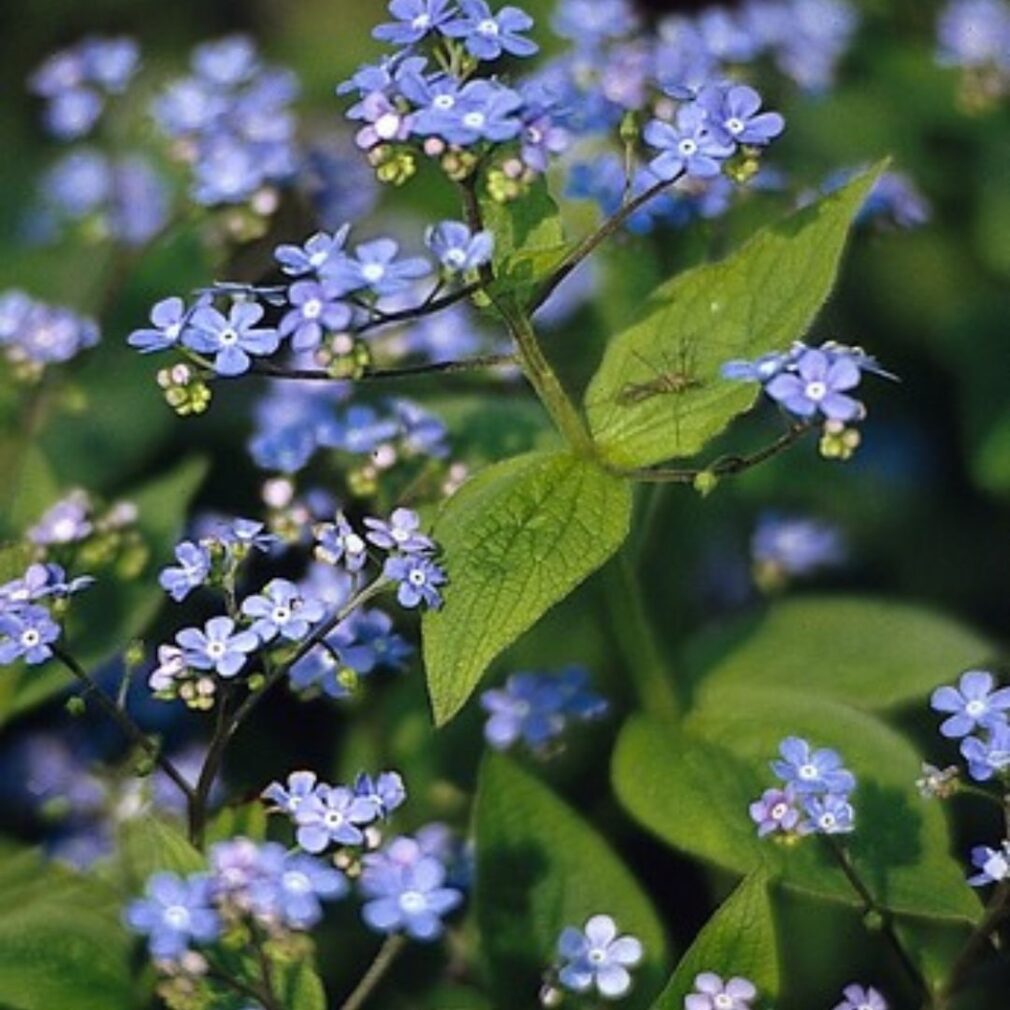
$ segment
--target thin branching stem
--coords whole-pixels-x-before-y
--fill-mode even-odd
[[[490,354],[457,360],[418,364],[396,368],[368,370],[352,381],[361,382],[386,381],[412,378],[426,375],[459,373],[489,369],[518,364],[517,356],[509,354]],[[288,368],[268,362],[256,362],[252,369],[253,373],[280,379],[308,381],[341,381],[324,369]]]
[[[388,972],[407,942],[401,934],[391,934],[384,942],[373,961],[355,988],[341,1006],[339,1010],[360,1010],[370,996]]]

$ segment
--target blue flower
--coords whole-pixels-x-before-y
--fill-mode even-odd
[[[856,984],[852,984],[845,987],[843,991],[844,1000],[836,1006],[833,1010],[888,1010],[888,1005],[882,995],[872,987],[866,987]]]
[[[326,613],[326,607],[320,600],[304,598],[298,587],[287,579],[271,579],[260,595],[248,597],[242,602],[241,613],[255,620],[250,630],[264,643],[271,641],[279,635],[286,640],[294,642],[300,641],[307,636],[312,626],[322,620]]]
[[[356,532],[342,513],[337,513],[334,523],[322,523],[315,527],[314,534],[316,541],[315,556],[320,560],[332,565],[342,564],[348,572],[359,572],[368,561],[367,545],[364,538]]]
[[[193,590],[205,584],[211,572],[211,560],[209,552],[204,546],[188,541],[183,541],[175,547],[175,557],[180,564],[163,569],[159,575],[159,585],[177,602],[181,602]]]
[[[476,269],[490,262],[494,249],[494,235],[486,230],[474,234],[467,225],[456,221],[444,221],[428,229],[426,236],[426,244],[449,274],[463,274]]]
[[[351,323],[353,316],[351,308],[337,299],[336,290],[325,282],[299,281],[292,284],[288,292],[288,300],[292,307],[282,318],[278,327],[279,337],[290,337],[292,348],[296,351],[313,350],[319,346],[325,333],[335,334],[344,331]]]
[[[991,726],[985,738],[970,736],[965,738],[960,745],[961,754],[968,761],[970,776],[978,781],[986,781],[1010,768],[1010,725],[1005,720]]]
[[[207,621],[203,631],[197,628],[185,628],[176,635],[176,642],[183,649],[186,662],[189,667],[201,670],[215,670],[221,677],[228,678],[236,676],[246,664],[248,654],[254,652],[260,645],[259,637],[249,631],[235,631],[235,621],[228,617],[218,616]]]
[[[749,808],[750,816],[757,826],[758,837],[762,838],[777,832],[788,834],[795,832],[798,828],[801,814],[796,804],[796,797],[792,787],[788,786],[784,789],[773,788],[765,790],[760,799],[752,803]]]
[[[229,522],[220,524],[216,532],[216,536],[220,543],[231,551],[243,556],[250,550],[266,552],[279,543],[279,538],[274,534],[265,531],[264,522],[242,518],[235,518]]]
[[[218,915],[211,906],[211,880],[205,874],[182,878],[173,873],[164,872],[156,874],[150,878],[145,889],[145,897],[130,903],[125,914],[126,924],[135,932],[147,936],[151,955],[157,960],[178,960],[193,944],[209,943],[217,939],[221,931],[221,923]]]
[[[155,329],[135,329],[126,339],[127,343],[145,355],[149,355],[151,351],[165,350],[178,344],[186,324],[186,303],[180,298],[165,298],[150,309],[150,320]]]
[[[758,92],[747,85],[735,85],[727,86],[715,85],[703,90],[698,98],[698,102],[707,113],[707,125],[716,139],[727,146],[736,144],[764,146],[784,131],[785,119],[777,112],[760,112],[762,100]]]
[[[371,799],[358,796],[349,787],[320,785],[298,805],[293,817],[297,826],[296,838],[300,847],[310,853],[321,853],[331,844],[356,846],[364,843],[364,835],[360,828],[373,822],[377,815],[375,806]]]
[[[30,602],[51,597],[62,599],[83,591],[93,585],[95,580],[89,576],[80,576],[69,580],[63,567],[54,563],[33,563],[26,570],[22,577],[0,585],[0,611],[9,610]]]
[[[757,996],[757,989],[749,979],[734,977],[724,981],[722,977],[712,972],[702,972],[695,977],[693,985],[694,992],[685,997],[684,1006],[685,1010],[752,1010],[752,1004]]]
[[[481,705],[490,715],[483,731],[488,744],[496,750],[506,750],[521,739],[532,751],[542,751],[564,732],[569,715],[582,719],[594,718],[606,711],[606,701],[585,689],[589,673],[577,667],[558,675],[521,673],[511,675],[502,689],[488,690],[481,695]]]
[[[0,665],[8,665],[22,658],[28,665],[37,665],[50,659],[53,654],[52,645],[60,638],[60,629],[45,608],[37,605],[26,605],[0,613]]]
[[[523,125],[517,114],[523,105],[523,99],[518,93],[492,80],[475,80],[466,84],[451,102],[443,94],[441,101],[437,98],[424,115],[417,118],[413,125],[414,131],[422,136],[439,136],[448,143],[460,146],[469,146],[484,140],[500,143],[515,139],[522,133]]]
[[[828,793],[823,795],[805,796],[803,804],[805,814],[807,818],[806,829],[818,834],[831,835],[849,833],[854,830],[854,809],[848,800],[847,796]]]
[[[760,574],[777,578],[783,576],[805,576],[824,568],[840,565],[846,558],[845,538],[837,527],[826,521],[807,517],[787,517],[768,514],[761,517],[751,541],[751,554]]]
[[[289,853],[278,843],[266,843],[259,848],[259,863],[262,876],[252,882],[249,889],[250,904],[256,915],[270,922],[277,922],[291,929],[306,930],[316,925],[322,918],[322,901],[332,901],[343,897],[349,892],[349,884],[343,873],[320,860],[302,853]]]
[[[393,632],[393,621],[389,615],[379,610],[357,609],[335,628],[333,633],[327,640],[327,645],[335,650],[344,664],[360,675],[367,675],[377,668],[402,669],[413,653],[413,648],[403,637]]]
[[[994,690],[995,682],[993,675],[987,671],[971,670],[961,675],[958,687],[944,686],[933,692],[930,705],[935,711],[949,714],[940,727],[940,733],[949,738],[964,737],[978,729],[991,728],[1007,720],[1006,712],[1010,709],[1010,687]]]
[[[28,540],[39,546],[47,546],[77,543],[87,538],[93,531],[91,500],[86,493],[78,490],[71,493],[51,506],[43,515],[37,524],[27,531]]]
[[[343,256],[324,265],[322,273],[326,280],[333,281],[333,289],[345,294],[367,289],[378,296],[390,296],[409,289],[413,282],[431,273],[431,265],[424,258],[409,258],[398,261],[399,246],[393,239],[383,238],[357,246],[353,257]]]
[[[791,413],[802,418],[811,418],[819,412],[827,419],[845,422],[859,419],[866,413],[863,404],[846,394],[860,384],[862,371],[851,355],[830,354],[821,349],[808,349],[803,352],[795,364],[795,372],[780,372],[766,384],[765,391]]]
[[[312,273],[318,274],[327,264],[341,256],[351,227],[346,224],[333,233],[319,232],[313,235],[301,246],[286,244],[279,245],[274,252],[274,256],[284,273],[296,277]]]
[[[632,33],[638,26],[638,19],[633,6],[628,0],[560,0],[551,23],[555,33],[574,42],[578,45],[590,48],[607,39],[620,39]]]
[[[419,531],[420,519],[416,512],[403,508],[397,508],[392,514],[388,522],[375,518],[365,518],[364,523],[367,528],[366,539],[377,547],[386,550],[397,550],[406,554],[428,553],[434,551],[435,545],[431,539]]]
[[[254,328],[265,312],[260,305],[248,302],[239,302],[232,306],[227,317],[215,308],[208,306],[197,308],[192,315],[190,328],[186,335],[186,345],[199,352],[214,355],[213,367],[219,375],[230,377],[244,374],[251,366],[250,355],[266,355],[274,353],[280,344],[277,331],[271,328]]]
[[[274,781],[264,789],[261,795],[264,800],[272,804],[274,809],[293,817],[305,799],[316,794],[320,784],[315,773],[307,770],[289,773],[286,785]]]
[[[423,603],[427,608],[438,609],[442,604],[442,598],[437,588],[447,581],[444,571],[430,559],[420,555],[390,556],[385,562],[383,572],[385,577],[398,583],[397,598],[400,604],[409,609],[417,607]]]
[[[585,993],[594,988],[604,999],[619,999],[630,990],[632,981],[629,969],[639,964],[644,956],[643,944],[632,935],[619,935],[615,921],[609,915],[595,915],[588,920],[583,929],[568,927],[563,930],[558,942],[558,952],[563,960],[558,976],[561,985],[572,992]]]
[[[494,16],[485,0],[460,0],[461,16],[441,25],[441,32],[448,37],[463,39],[468,52],[477,59],[487,61],[498,59],[503,52],[519,57],[528,57],[536,54],[540,48],[524,35],[534,24],[533,20],[525,11],[513,6],[505,6]]]
[[[680,106],[673,124],[655,119],[647,124],[643,136],[648,145],[662,152],[649,163],[649,170],[661,181],[672,181],[682,175],[694,178],[712,178],[720,174],[723,161],[734,153],[734,146],[721,141],[711,130],[706,112],[697,102]]]
[[[416,940],[429,941],[438,938],[444,930],[442,919],[462,903],[462,892],[446,885],[447,869],[439,859],[423,855],[406,863],[391,857],[389,850],[395,842],[384,851],[366,856],[360,883],[361,893],[365,900],[362,910],[364,921],[372,929],[381,933],[403,932]]]
[[[430,33],[437,31],[454,15],[450,0],[392,0],[389,4],[389,12],[396,21],[378,26],[373,30],[373,37],[377,40],[400,46],[409,46],[418,42]]]
[[[968,878],[968,883],[974,887],[980,887],[995,883],[1000,883],[1010,878],[1010,842],[1004,841],[997,850],[986,846],[978,846],[973,848],[971,854],[972,863],[979,872]]]
[[[938,23],[939,59],[941,63],[975,69],[994,68],[1010,72],[1010,10],[1002,0],[950,0],[943,12]]]
[[[384,772],[373,778],[365,773],[360,773],[354,782],[354,791],[357,796],[366,799],[374,805],[377,817],[386,818],[406,801],[406,790],[401,775],[396,772]]]
[[[842,760],[836,751],[826,748],[814,750],[806,740],[796,737],[789,737],[782,741],[779,748],[782,759],[774,761],[771,766],[776,775],[801,795],[821,793],[848,794],[855,788],[855,778],[842,764]]]

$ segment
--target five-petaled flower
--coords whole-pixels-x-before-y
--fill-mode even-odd
[[[993,675],[989,671],[971,670],[962,674],[957,687],[943,686],[934,691],[931,700],[931,707],[936,711],[949,714],[940,727],[940,733],[949,738],[964,737],[978,729],[990,729],[1007,719],[1007,713],[1010,709],[1010,688],[1005,687],[996,689]]]
[[[495,15],[484,0],[460,0],[461,16],[442,24],[440,31],[449,38],[462,38],[468,52],[478,60],[486,61],[495,60],[505,53],[519,57],[534,56],[538,51],[538,45],[524,36],[533,26],[533,19],[524,11],[514,6],[505,6]]]
[[[229,377],[240,375],[248,371],[252,364],[251,357],[273,354],[279,347],[279,335],[274,328],[257,328],[256,324],[263,318],[264,308],[253,302],[238,302],[231,307],[227,316],[211,306],[198,307],[193,313],[185,337],[186,345],[200,353],[214,355],[213,366],[218,375]]]
[[[696,976],[693,986],[695,991],[684,999],[684,1010],[751,1010],[753,1001],[757,998],[757,987],[749,980],[741,977],[734,977],[724,981],[722,977],[712,972],[703,972]]]
[[[185,628],[176,635],[176,642],[182,648],[187,665],[198,670],[215,670],[220,677],[231,678],[238,674],[245,665],[249,654],[259,648],[260,640],[252,631],[237,631],[234,620],[225,616],[218,616],[207,621],[204,630],[196,628]]]
[[[585,993],[593,989],[605,999],[616,999],[625,995],[631,988],[632,980],[629,970],[641,962],[644,955],[643,945],[635,936],[619,935],[617,924],[609,915],[599,914],[591,917],[582,929],[567,926],[558,939],[558,953],[563,961],[557,975],[561,985],[572,992]]]

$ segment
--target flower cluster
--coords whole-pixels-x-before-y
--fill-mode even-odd
[[[685,997],[683,1010],[751,1010],[758,993],[756,986],[750,980],[740,977],[733,977],[727,980],[712,972],[701,972],[694,980],[692,993]]]
[[[289,108],[299,91],[295,77],[286,70],[264,66],[251,39],[238,35],[199,45],[191,56],[191,74],[168,85],[154,102],[153,113],[158,127],[173,143],[174,152],[192,167],[192,198],[203,205],[236,204],[256,197],[262,210],[274,207],[273,187],[290,181],[298,170],[300,155],[295,141],[295,120]]]
[[[950,0],[941,14],[937,28],[939,61],[945,65],[961,68],[965,74],[965,98],[971,106],[984,106],[1010,92],[1010,5],[1004,0]]]
[[[570,722],[581,722],[599,719],[606,715],[609,705],[604,698],[589,689],[589,672],[581,667],[571,666],[556,674],[538,673],[515,673],[508,678],[503,688],[488,690],[481,695],[481,706],[489,715],[484,732],[488,745],[503,752],[521,743],[535,753],[543,755],[560,739]]]
[[[756,583],[764,589],[777,589],[792,578],[802,578],[827,568],[837,567],[845,561],[847,552],[843,534],[836,526],[826,521],[807,517],[792,517],[769,513],[761,517],[751,539],[751,554]]]
[[[632,935],[620,935],[616,922],[609,915],[600,914],[590,917],[582,928],[566,927],[559,936],[557,948],[560,961],[550,972],[542,996],[544,1005],[556,1005],[557,999],[553,998],[555,981],[564,990],[578,994],[596,993],[604,999],[615,1000],[625,996],[631,989],[633,980],[629,970],[640,964],[645,952],[642,943]]]
[[[293,823],[299,848],[314,854],[331,852],[334,863],[356,879],[363,903],[362,916],[367,926],[380,933],[402,933],[422,941],[434,940],[443,932],[443,918],[463,902],[459,873],[462,857],[450,833],[440,825],[429,825],[414,836],[396,836],[383,845],[380,825],[407,799],[401,776],[387,771],[373,778],[362,773],[352,785],[330,785],[318,781],[314,772],[300,771],[291,774],[285,784],[274,782],[262,794],[272,810],[286,814]]]
[[[127,246],[140,246],[154,238],[165,227],[169,211],[169,195],[163,179],[145,156],[136,153],[113,159],[92,147],[80,147],[68,153],[47,170],[40,184],[41,203],[30,220],[31,237],[39,241],[49,241],[59,237],[67,226],[77,227],[90,238],[111,238]]]
[[[749,812],[761,838],[776,834],[792,837],[814,834],[835,835],[853,832],[855,814],[849,798],[856,785],[855,777],[845,768],[837,752],[827,748],[814,749],[805,739],[790,737],[782,741],[779,750],[780,758],[771,763],[772,769],[783,785],[765,791],[760,799],[751,804]]]
[[[957,686],[943,686],[934,691],[931,700],[932,709],[946,716],[940,727],[941,734],[949,739],[961,739],[960,750],[967,763],[970,776],[977,781],[984,782],[1010,771],[1010,687],[997,688],[994,676],[989,671],[969,670],[960,677]]]
[[[53,563],[36,563],[29,566],[22,577],[0,585],[0,666],[8,665],[20,659],[30,665],[42,664],[53,656],[53,644],[59,639],[61,631],[56,619],[61,601],[89,587],[94,581],[91,577],[85,576],[69,579],[61,566]]]
[[[825,458],[848,459],[858,447],[861,436],[854,426],[866,417],[866,406],[851,395],[861,382],[863,373],[868,372],[890,379],[894,377],[882,369],[877,361],[860,348],[828,342],[814,349],[801,342],[796,342],[789,351],[768,353],[754,361],[738,360],[729,361],[722,366],[721,373],[725,379],[761,383],[766,394],[797,420],[805,424],[824,423],[820,451]]]
[[[69,361],[82,351],[97,344],[99,339],[99,330],[96,323],[66,307],[51,305],[33,299],[19,289],[10,289],[0,294],[0,348],[11,363],[28,377],[35,377],[48,365]]]
[[[338,92],[357,97],[347,114],[350,119],[360,124],[356,139],[385,182],[403,183],[416,172],[416,152],[438,159],[449,176],[463,179],[470,173],[481,151],[522,140],[522,153],[537,152],[525,162],[511,155],[497,169],[503,186],[530,170],[545,171],[547,156],[565,147],[565,139],[551,127],[550,108],[501,82],[496,76],[475,76],[483,65],[505,56],[523,58],[534,55],[539,47],[527,37],[534,21],[520,8],[509,5],[494,13],[484,0],[393,0],[388,7],[394,20],[375,29],[377,39],[399,48],[377,65],[364,65]]]
[[[166,872],[155,873],[147,883],[144,896],[128,905],[124,918],[131,930],[146,937],[151,956],[156,962],[179,962],[191,948],[213,944],[241,923],[252,920],[276,934],[311,929],[323,916],[322,902],[343,898],[351,888],[343,872],[305,853],[291,853],[276,842],[256,843],[243,837],[216,844],[210,851],[210,871],[183,876]]]
[[[101,116],[108,96],[123,93],[139,67],[139,51],[135,42],[128,37],[106,38],[93,36],[84,39],[72,47],[53,53],[33,72],[28,82],[31,91],[46,101],[44,121],[49,133],[61,140],[72,140],[88,134]]]

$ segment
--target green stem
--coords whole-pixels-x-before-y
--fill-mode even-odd
[[[504,318],[518,350],[521,364],[524,373],[558,429],[569,445],[577,453],[584,456],[595,456],[596,449],[580,413],[572,402],[543,352],[530,318],[522,309],[508,299],[499,299],[494,302]]]
[[[876,899],[860,875],[846,846],[839,843],[833,836],[823,835],[824,839],[846,878],[864,904],[866,913],[871,914],[879,919],[882,932],[909,976],[918,989],[926,995],[927,1005],[931,1005],[932,995],[930,988],[911,955],[905,947],[896,929],[892,918],[889,913]]]
[[[607,589],[606,596],[611,627],[642,708],[647,712],[669,719],[679,719],[682,706],[671,681],[668,664],[655,637],[652,625],[648,617],[630,553],[624,549],[606,570]]]
[[[399,934],[391,934],[384,942],[372,963],[355,988],[341,1006],[339,1010],[359,1010],[385,976],[406,943],[405,938]]]

